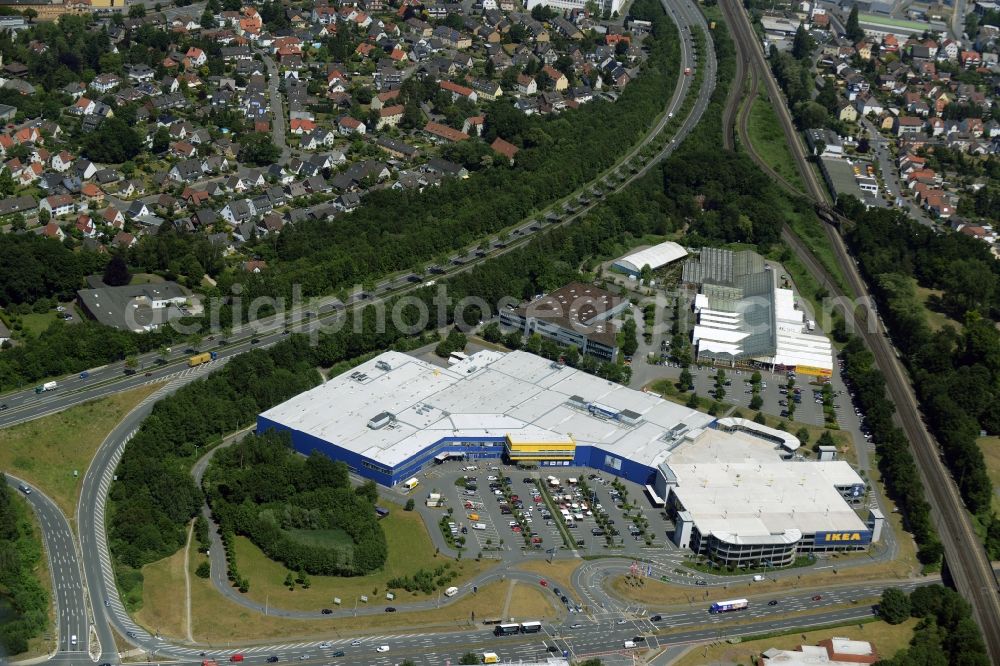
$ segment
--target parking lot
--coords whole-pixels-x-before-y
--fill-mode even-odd
[[[818,402],[813,390],[820,390],[820,384],[807,375],[798,375],[794,386],[800,390],[801,402],[796,403],[792,420],[809,425],[824,426],[825,421],[822,400]],[[760,369],[762,381],[760,395],[763,401],[761,411],[774,416],[786,416],[788,395],[783,394],[781,389],[787,384],[788,379],[785,373],[779,373]],[[750,382],[754,370],[724,368],[727,383],[724,387],[725,393],[722,402],[748,409],[753,395]],[[695,390],[699,396],[710,397],[714,395],[718,367],[693,365],[689,367]],[[839,376],[839,369],[835,368],[831,380],[834,391],[834,406],[839,426],[844,427],[844,410],[850,411],[852,407]],[[668,363],[657,367],[659,375],[677,380],[681,372],[679,365]]]
[[[507,559],[520,559],[529,554],[549,556],[612,554],[638,557],[650,549],[674,548],[669,540],[674,526],[659,508],[653,505],[642,486],[588,468],[572,467],[542,467],[526,470],[491,459],[475,461],[451,461],[429,468],[418,476],[422,484],[412,494],[431,530],[440,532],[439,521],[452,508],[450,521],[455,527],[447,529],[455,539],[464,538],[467,553]],[[427,498],[430,493],[440,495],[441,506],[426,507]],[[561,528],[563,524],[570,541],[566,543]],[[550,512],[546,494],[555,510]]]

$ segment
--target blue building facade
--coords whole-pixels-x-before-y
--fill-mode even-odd
[[[461,455],[470,460],[481,459],[499,459],[504,456],[506,441],[504,436],[480,437],[446,437],[434,443],[395,466],[388,466],[334,443],[284,425],[262,416],[257,417],[257,432],[262,433],[270,431],[286,432],[290,435],[292,446],[297,452],[307,456],[316,451],[334,460],[343,461],[354,473],[388,487],[399,484],[435,463],[435,458],[442,454]],[[612,474],[642,485],[652,484],[656,474],[656,469],[595,447],[577,445],[572,461],[564,460],[538,461],[539,466],[545,469],[571,466],[586,467]]]

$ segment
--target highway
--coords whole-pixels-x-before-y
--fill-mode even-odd
[[[879,331],[871,312],[873,301],[840,235],[832,224],[825,224],[824,228],[849,287],[861,297],[856,302],[859,306],[845,313],[855,332],[862,337],[875,356],[876,362],[885,377],[890,396],[896,407],[896,421],[903,429],[912,447],[932,511],[932,516],[945,550],[945,559],[957,589],[972,605],[974,616],[981,629],[992,661],[1000,664],[1000,598],[996,576],[978,538],[953,480],[938,456],[939,447],[924,425],[916,398],[906,371],[891,344]],[[722,6],[728,17],[738,51],[756,67],[765,84],[810,197],[818,204],[821,215],[831,222],[839,221],[827,208],[828,196],[806,160],[805,151],[792,123],[787,106],[754,35],[749,19],[742,6],[732,0],[723,0]],[[802,255],[803,246],[793,247],[811,270],[828,288],[834,296],[843,296],[841,291],[814,257]]]
[[[57,655],[73,659],[86,656],[89,624],[85,590],[81,580],[80,558],[76,548],[76,542],[68,521],[54,502],[39,490],[17,477],[6,474],[7,483],[26,499],[36,516],[41,529],[45,551],[49,564],[57,622],[56,632],[58,636]],[[24,484],[32,490],[28,495],[18,489]],[[72,644],[71,636],[77,636],[77,645]]]

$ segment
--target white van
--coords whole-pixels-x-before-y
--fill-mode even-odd
[[[453,586],[446,589],[444,593],[446,597],[451,597],[455,596],[458,592],[458,588]]]
[[[485,523],[476,523],[472,524],[472,529],[477,530],[483,530],[487,529]]]
[[[626,640],[625,642],[624,640],[624,648],[627,649],[632,649],[636,648],[636,644],[634,641],[630,640]]]
[[[759,574],[753,576],[752,579],[755,582],[761,582],[765,580],[765,576]]]

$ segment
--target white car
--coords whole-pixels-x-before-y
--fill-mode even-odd
[[[380,653],[384,653],[390,651],[390,647],[387,645],[384,645],[377,647],[376,652]]]
[[[353,647],[357,647],[362,645],[362,641],[356,639],[351,642],[351,646]]]
[[[494,475],[490,475],[492,476],[488,476],[488,481],[497,481],[498,479],[498,477]]]
[[[322,649],[326,649],[332,647],[332,644],[328,642],[321,642],[318,647]]]

